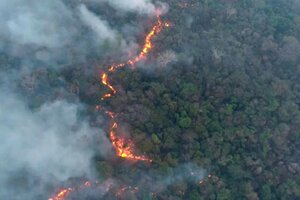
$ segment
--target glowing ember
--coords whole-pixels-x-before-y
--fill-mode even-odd
[[[107,79],[108,79],[108,77],[106,73],[103,73],[101,77],[102,79],[102,83],[110,89],[113,94],[116,94],[116,91],[113,86],[109,83]],[[103,97],[103,98],[101,99],[110,97],[113,95],[109,93],[106,93]]]
[[[121,67],[124,67],[126,65],[123,63],[119,64],[110,66],[109,71],[112,72]]]
[[[77,187],[71,188],[64,188],[59,190],[57,194],[56,194],[52,197],[47,200],[65,200],[70,194],[72,192],[83,190],[92,186],[92,183],[89,181],[85,181],[87,182],[83,182],[85,183]]]
[[[84,187],[91,187],[91,182],[87,181],[84,183]]]
[[[166,27],[170,27],[171,26],[169,22],[165,22],[164,26]]]
[[[198,184],[201,185],[206,182],[213,177],[212,176],[211,174],[207,174],[209,175],[205,178],[199,181]]]
[[[115,195],[117,197],[121,197],[124,192],[126,191],[130,191],[132,193],[136,193],[138,191],[138,187],[125,186],[121,188],[120,188]]]
[[[68,197],[68,195],[74,190],[71,188],[65,188],[67,189],[62,189],[55,195],[51,198],[47,199],[50,200],[63,200]]]
[[[98,105],[96,107],[97,110],[100,110],[104,112],[112,119],[116,117],[118,115],[114,113],[110,111],[109,111]]]

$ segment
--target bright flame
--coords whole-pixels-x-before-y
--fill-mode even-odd
[[[154,25],[150,31],[146,36],[144,44],[142,49],[138,55],[137,56],[130,59],[125,63],[121,63],[116,65],[113,65],[109,67],[109,72],[113,72],[117,69],[125,66],[126,64],[133,65],[138,62],[146,58],[147,55],[153,47],[152,40],[153,37],[160,33],[164,26],[165,27],[169,27],[170,25],[170,23],[166,22],[167,23],[163,23],[158,14],[156,24]]]
[[[64,188],[58,191],[58,193],[53,196],[54,197],[47,199],[50,200],[64,200],[69,196],[71,192],[82,190],[92,186],[92,183],[90,181],[86,181],[86,182],[83,183],[85,184],[78,186],[80,187],[68,188]]]
[[[166,27],[170,27],[171,26],[169,22],[165,22],[164,26]]]
[[[123,138],[117,136],[116,131],[118,127],[117,123],[114,121],[110,131],[110,138],[112,145],[115,149],[119,157],[125,158],[131,160],[136,160],[152,162],[152,160],[144,156],[139,156],[134,154],[134,144],[130,140],[128,141]],[[151,31],[147,35],[143,47],[141,51],[137,56],[130,59],[125,63],[116,64],[109,67],[108,72],[113,72],[119,68],[123,67],[127,64],[129,65],[133,65],[138,62],[145,58],[153,47],[152,38],[156,35],[161,31],[163,27],[168,27],[171,25],[168,23],[162,23],[161,19],[157,14],[157,23],[152,27]],[[92,186],[92,183],[88,181],[81,185],[73,188],[63,188],[58,191],[54,196],[47,200],[64,200],[73,192],[83,190]],[[102,84],[106,86],[110,89],[111,93],[105,93],[102,99],[108,98],[117,93],[117,90],[109,83],[108,78],[108,74],[104,72],[101,76]],[[135,192],[139,189],[136,187],[133,188],[129,186],[130,187],[122,187],[116,194],[117,197],[127,190],[130,190],[131,192]],[[96,107],[97,110],[103,110],[112,119],[116,118],[116,114],[112,112],[104,110],[103,108],[98,105]],[[111,185],[109,184],[105,191],[109,191]]]
[[[114,122],[110,131],[110,139],[112,143],[112,145],[115,149],[118,156],[124,158],[131,160],[136,160],[152,162],[152,160],[144,156],[139,156],[134,154],[134,143],[133,145],[132,141],[127,141],[123,138],[119,137],[117,137],[116,130],[118,127],[117,123],[115,122]]]
[[[123,67],[126,65],[124,63],[120,63],[122,64],[113,65],[109,67],[109,71],[112,72],[119,68]]]
[[[106,93],[102,98],[102,99],[111,97],[112,95],[113,94],[117,94],[115,93],[117,92],[114,88],[108,81],[108,75],[105,73],[103,73],[101,77],[103,85],[107,86],[111,91],[112,93],[111,95],[111,93]]]
[[[50,200],[63,200],[67,198],[68,196],[73,190],[72,188],[64,188],[66,189],[61,189],[58,193],[51,198],[47,199]]]
[[[152,28],[146,36],[144,44],[142,49],[138,55],[128,60],[127,62],[113,65],[108,68],[108,72],[113,72],[122,67],[126,66],[126,64],[134,66],[133,65],[146,58],[150,51],[154,47],[152,41],[153,37],[160,33],[163,27],[169,27],[170,23],[167,22],[163,23],[158,14],[157,16],[157,22]],[[119,157],[124,158],[131,160],[136,160],[152,162],[152,160],[144,156],[139,156],[134,154],[134,144],[129,140],[117,136],[116,131],[118,125],[113,121],[109,136],[113,146],[116,152]],[[108,78],[108,73],[102,73],[101,77],[103,85],[107,86],[111,92],[105,94],[101,99],[103,100],[109,98],[113,95],[117,93],[117,90],[109,83]],[[115,114],[111,112],[105,111],[105,113],[109,115],[111,119],[115,119]]]
[[[138,187],[124,186],[125,187],[121,187],[117,192],[115,195],[117,197],[121,197],[124,192],[128,190],[129,191],[132,193],[135,193],[139,190]]]

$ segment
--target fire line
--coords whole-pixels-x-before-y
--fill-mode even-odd
[[[109,66],[108,72],[103,72],[101,76],[102,84],[108,88],[110,92],[104,94],[101,100],[103,100],[111,97],[117,93],[117,91],[110,83],[108,78],[108,74],[115,72],[119,68],[125,67],[127,65],[134,65],[142,60],[146,59],[146,58],[150,51],[153,47],[152,39],[160,33],[164,27],[168,27],[171,25],[168,23],[163,23],[158,14],[157,17],[157,21],[147,35],[146,35],[143,47],[139,54],[135,57],[131,58],[126,62]],[[111,112],[107,113],[110,117],[112,121],[112,125],[110,129],[109,137],[113,147],[116,151],[117,156],[125,159],[139,161],[146,161],[151,162],[153,161],[145,156],[139,156],[134,153],[134,143],[130,140],[125,140],[124,138],[117,135],[118,124],[114,119],[115,114]]]
[[[103,73],[101,77],[102,84],[106,86],[111,92],[104,94],[101,100],[111,97],[117,93],[117,90],[110,84],[108,74],[115,72],[119,68],[124,67],[127,65],[133,65],[137,63],[146,58],[150,51],[153,47],[152,38],[159,34],[164,27],[168,27],[171,25],[168,23],[163,23],[158,14],[157,16],[157,21],[155,24],[146,36],[144,44],[142,49],[138,55],[128,60],[127,62],[109,66],[108,71]],[[115,120],[116,114],[110,111],[104,111],[110,117],[112,121],[112,125],[110,129],[109,137],[113,147],[115,149],[117,156],[126,159],[137,161],[144,161],[151,162],[153,161],[145,156],[137,155],[134,152],[134,146],[133,142],[117,135],[118,124]],[[47,200],[66,200],[72,192],[83,190],[92,186],[92,182],[87,181],[78,187],[71,188],[65,188],[59,189],[57,193]],[[116,197],[117,197],[128,188],[121,188],[119,192],[117,192]],[[96,109],[104,110],[100,106],[96,106]],[[134,190],[138,190],[135,187]]]

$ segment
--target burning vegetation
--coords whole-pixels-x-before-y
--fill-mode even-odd
[[[86,181],[86,182],[83,183],[85,184],[78,186],[80,187],[76,187],[70,188],[72,187],[67,188],[63,188],[59,190],[58,191],[57,193],[53,195],[54,196],[48,199],[49,200],[63,200],[67,199],[71,192],[77,192],[83,190],[92,186],[92,183],[90,181]]]
[[[5,161],[0,166],[0,199],[60,200],[131,199],[300,199],[299,131],[300,127],[300,38],[300,0],[262,0],[248,1],[226,0],[114,0],[91,1],[37,0],[2,0],[0,4],[1,15],[0,60],[1,92],[0,120],[1,124],[0,159]],[[153,18],[150,27],[148,14],[155,12],[155,6],[163,7],[163,2],[168,4],[168,12],[162,17]],[[149,28],[141,38],[139,28],[147,21]],[[195,164],[191,167],[179,168],[186,164]],[[173,23],[165,22],[165,18],[171,19]],[[202,169],[197,166],[204,166],[209,175]],[[129,51],[137,47],[140,51]]]
[[[102,100],[109,98],[116,94],[117,94],[117,90],[110,84],[108,75],[115,72],[119,68],[129,65],[133,66],[140,61],[145,59],[153,47],[152,39],[160,33],[164,27],[168,27],[171,25],[167,22],[163,22],[158,14],[156,22],[150,31],[146,36],[144,44],[142,49],[140,53],[136,57],[130,58],[127,62],[114,65],[112,65],[108,68],[108,72],[104,72],[101,76],[101,80],[102,84],[106,86],[110,91],[110,92],[103,95]],[[115,150],[117,156],[126,159],[134,161],[145,161],[151,163],[152,161],[151,159],[143,155],[136,155],[133,141],[129,139],[125,139],[124,137],[118,135],[118,124],[115,118],[117,114],[113,113],[114,112],[104,110],[101,106],[96,106],[96,109],[104,111],[108,115],[112,121],[112,125],[110,129],[109,136],[112,146]],[[82,185],[78,187],[70,188],[63,188],[58,191],[54,196],[47,200],[63,200],[67,199],[72,192],[78,192],[87,188],[91,187],[91,182],[87,181]],[[119,189],[115,195],[118,199],[124,192],[128,190],[132,191],[137,192],[138,188],[136,187],[132,188],[131,186],[124,186]],[[109,190],[109,188],[106,189]]]
[[[117,90],[109,83],[108,78],[108,74],[115,72],[119,68],[129,65],[133,66],[134,65],[142,60],[146,59],[146,58],[150,51],[153,47],[152,39],[160,33],[164,27],[168,27],[171,25],[167,22],[163,22],[158,14],[157,17],[157,21],[150,31],[146,36],[144,44],[142,49],[140,53],[136,57],[130,58],[127,62],[113,65],[108,68],[108,72],[104,72],[101,76],[102,80],[102,84],[106,86],[111,92],[105,94],[101,99],[103,100],[107,98],[111,97],[117,93]],[[131,140],[127,140],[121,137],[117,134],[118,125],[116,121],[113,121],[111,129],[109,135],[112,145],[116,151],[117,155],[122,158],[132,160],[138,161],[138,160],[151,162],[153,161],[145,156],[141,156],[135,155],[134,150],[134,145]],[[110,113],[109,116],[114,120],[115,114]]]

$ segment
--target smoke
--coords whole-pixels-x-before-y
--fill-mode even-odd
[[[175,168],[170,168],[171,173],[167,176],[163,175],[164,176],[159,176],[156,174],[152,174],[147,176],[146,175],[144,179],[142,179],[138,185],[144,185],[144,188],[148,188],[151,192],[158,194],[163,192],[171,185],[179,183],[183,181],[189,182],[194,184],[198,183],[204,179],[207,173],[206,170],[198,166],[194,163],[185,163],[180,165]],[[151,181],[148,180],[150,179]]]
[[[6,160],[9,165],[1,166],[1,171],[13,170],[17,166],[27,167],[40,174],[48,174],[54,178],[64,180],[71,175],[81,175],[87,171],[91,153],[86,149],[82,149],[77,141],[84,138],[86,134],[96,132],[95,130],[91,130],[85,122],[79,122],[76,116],[78,108],[74,105],[63,102],[56,102],[44,105],[36,112],[32,112],[21,102],[16,100],[16,96],[7,95],[6,97],[2,98],[2,102],[0,118],[1,122],[1,147],[2,157],[5,156]],[[72,130],[74,126],[75,130]]]
[[[122,27],[113,27],[110,25],[111,21],[104,20],[105,16],[101,16],[101,13],[95,13],[88,8],[88,0],[86,5],[79,1],[72,1],[68,2],[61,0],[5,0],[0,2],[0,53],[4,52],[15,58],[21,58],[23,63],[30,63],[31,66],[35,67],[39,66],[37,62],[41,63],[51,68],[62,68],[62,66],[84,63],[91,58],[99,60],[109,53],[122,50],[128,47],[126,44],[134,45],[130,38],[121,38],[124,36]],[[133,5],[131,11],[140,12],[143,7],[149,5],[153,11],[154,6],[147,3],[142,4],[137,1]],[[99,8],[103,2],[96,2]],[[123,10],[123,6],[115,8]],[[111,4],[115,5],[116,1]],[[126,23],[122,26],[126,27]],[[120,5],[125,5],[124,2]]]
[[[27,1],[14,0],[12,1],[1,1],[0,6],[2,33],[7,39],[18,44],[30,44],[40,46],[48,47],[50,48],[61,47],[68,41],[62,40],[67,38],[68,33],[66,25],[72,20],[72,14],[61,1],[37,1],[33,0]]]
[[[71,58],[67,57],[72,55],[66,54],[68,45],[75,44],[74,37],[79,34],[78,29],[75,25],[74,14],[65,4],[57,0],[52,1],[50,0],[41,1],[35,0],[24,1],[26,0],[14,0],[10,1],[1,1],[0,6],[0,24],[2,28],[0,32],[2,44],[0,50],[8,52],[11,55],[18,58],[22,58],[24,62],[44,61],[46,63],[52,65],[62,61],[66,64]],[[59,55],[65,52],[65,58]],[[81,44],[80,45],[84,46],[83,42]]]
[[[93,154],[92,149],[87,147],[89,138],[91,138],[99,135],[99,130],[90,127],[87,121],[79,118],[79,112],[81,108],[77,105],[61,101],[45,104],[35,111],[30,110],[18,95],[12,93],[1,88],[0,125],[0,137],[2,138],[0,142],[0,158],[2,161],[0,165],[0,199],[12,199],[10,192],[14,193],[15,199],[19,199],[19,195],[31,195],[31,190],[18,194],[11,185],[12,183],[16,184],[19,176],[23,179],[32,180],[36,177],[45,184],[54,181],[65,181],[70,177],[76,177],[89,176],[91,161]],[[35,188],[37,186],[32,183],[31,187]],[[28,173],[28,178],[24,173]]]
[[[117,10],[123,12],[132,12],[140,14],[145,14],[151,16],[158,14],[157,12],[160,12],[160,14],[166,13],[168,9],[168,5],[165,3],[159,1],[149,0],[125,0],[127,1],[121,0],[82,0],[85,2],[94,2],[102,4],[100,3],[106,3]]]
[[[40,106],[34,109],[29,108],[28,102],[35,100],[24,98],[24,91],[17,86],[21,81],[22,73],[29,74],[41,67],[58,71],[64,67],[61,66],[85,62],[89,57],[100,58],[116,44],[117,37],[124,44],[117,31],[110,26],[108,21],[102,19],[100,15],[93,12],[83,4],[67,4],[61,0],[5,0],[0,2],[0,50],[1,54],[0,71],[0,96],[1,100],[0,111],[0,157],[1,161],[0,168],[0,199],[44,199],[55,183],[67,181],[71,177],[89,177],[94,176],[91,165],[92,159],[95,153],[105,156],[111,149],[108,139],[100,129],[90,126],[89,119],[81,115],[85,109],[83,103],[70,103],[63,99],[54,101],[47,101],[39,102]],[[51,95],[52,88],[48,87],[46,91],[36,91],[30,96]]]
[[[192,182],[197,182],[201,181],[204,177],[206,173],[206,171],[202,168],[193,163],[186,163],[184,164],[183,164],[174,169],[174,174],[171,176],[164,179],[166,180],[163,181],[165,185],[169,185],[175,182],[183,181],[184,180]]]
[[[129,24],[117,25],[110,17],[90,6],[91,0],[84,1],[44,0],[1,0],[0,5],[0,93],[1,102],[0,109],[0,157],[1,161],[0,168],[0,199],[22,200],[27,199],[44,199],[48,197],[49,191],[53,191],[55,186],[73,178],[95,178],[94,170],[92,164],[95,154],[105,157],[111,153],[111,146],[103,131],[90,125],[90,119],[83,114],[86,110],[85,105],[77,100],[72,102],[63,99],[52,101],[56,98],[43,98],[34,109],[30,107],[38,96],[51,96],[52,85],[47,83],[47,91],[42,91],[41,87],[37,90],[32,90],[30,95],[23,95],[30,92],[19,86],[24,73],[29,75],[40,68],[60,74],[66,66],[71,67],[94,60],[100,60],[113,52],[124,52],[136,46],[134,36],[139,28]],[[151,15],[155,15],[155,5],[148,0],[114,1],[101,0],[92,2],[102,7],[104,3],[122,14],[129,12]],[[38,72],[33,79],[29,79],[29,85],[42,84],[49,79],[34,81],[40,77]],[[69,96],[65,86],[60,85],[62,92]],[[61,75],[56,84],[66,83]],[[106,193],[100,190],[100,194]]]
[[[169,189],[174,190],[174,193],[180,193],[180,195],[184,194],[187,190],[187,186],[185,183],[193,185],[200,185],[206,178],[206,170],[200,167],[193,163],[186,163],[178,166],[174,168],[169,168],[169,173],[160,173],[157,171],[155,169],[147,172],[143,169],[135,171],[134,177],[128,177],[124,179],[123,177],[110,177],[105,180],[99,182],[91,183],[89,187],[84,188],[84,190],[74,188],[74,190],[68,197],[71,199],[138,199],[145,199],[145,196],[149,195],[164,198],[165,193],[163,193]]]
[[[98,1],[92,0],[79,1],[75,0],[71,1],[55,0],[4,0],[0,2],[0,53],[4,52],[15,58],[22,59],[22,63],[28,63],[32,67],[39,67],[41,63],[47,67],[60,69],[64,66],[70,66],[84,63],[92,59],[100,60],[104,57],[113,53],[119,52],[123,53],[128,51],[124,49],[133,49],[136,45],[135,39],[131,36],[136,34],[138,29],[131,24],[117,24],[111,20],[111,13],[105,12],[105,7],[109,6],[115,8],[111,12],[123,13],[120,17],[129,12],[134,13],[151,15],[155,15],[156,6],[162,12],[167,11],[167,5],[160,3],[153,4],[150,0],[132,0],[128,1],[116,0],[102,0]],[[95,13],[96,9],[100,10]]]
[[[134,12],[137,12],[141,14],[154,14],[155,12],[155,7],[151,0],[130,0],[126,1],[122,0],[100,0],[100,1],[109,3],[110,5],[119,10]]]
[[[97,39],[101,41],[108,40],[114,40],[115,37],[116,39],[116,34],[114,30],[113,30],[109,27],[108,23],[102,20],[93,13],[88,10],[85,5],[80,5],[79,7],[80,13],[80,17],[83,22],[94,31],[97,36],[96,40]]]

